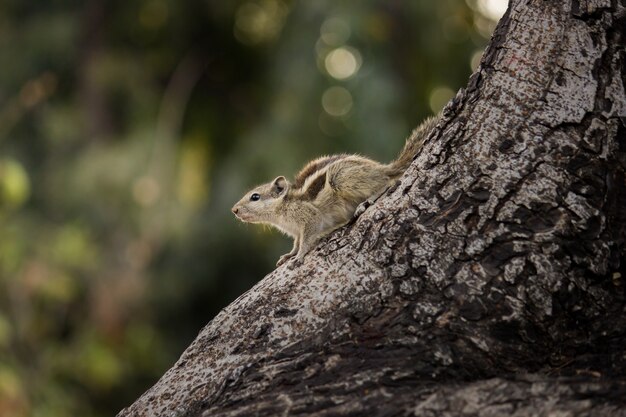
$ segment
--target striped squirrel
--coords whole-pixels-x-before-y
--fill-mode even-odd
[[[293,249],[278,260],[277,267],[295,256],[299,263],[320,238],[345,225],[350,221],[359,205],[369,198],[374,200],[388,189],[396,179],[400,177],[408,167],[425,139],[438,122],[438,117],[430,117],[413,131],[397,159],[388,164],[382,164],[367,158],[356,155],[341,154],[321,157],[306,164],[291,183],[281,176],[266,184],[261,185],[246,193],[242,199],[233,206],[232,211],[238,219],[244,222],[271,225],[294,239]]]

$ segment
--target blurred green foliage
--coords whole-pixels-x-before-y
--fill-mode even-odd
[[[277,257],[288,250],[291,242],[265,229],[238,224],[228,209],[249,187],[282,174],[290,176],[311,157],[334,152],[359,152],[384,161],[396,155],[408,133],[427,115],[439,110],[465,81],[477,62],[502,8],[503,0],[449,0],[436,2],[237,0],[232,1],[116,0],[3,0],[0,4],[0,298],[0,416],[107,416],[129,404],[168,368],[207,321],[270,270]]]

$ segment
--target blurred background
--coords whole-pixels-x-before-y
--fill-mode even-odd
[[[239,224],[229,210],[248,188],[283,174],[290,177],[312,157],[335,152],[356,152],[387,162],[400,150],[406,136],[424,117],[438,111],[467,81],[508,1],[504,0],[378,1],[201,0],[0,0],[0,345],[0,416],[111,416],[138,397],[170,367],[203,326],[226,305],[273,269],[276,259],[291,248],[291,240],[265,228]]]

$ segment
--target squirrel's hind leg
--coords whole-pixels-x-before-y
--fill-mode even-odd
[[[374,194],[358,205],[353,215],[352,220],[353,220],[359,217],[383,195],[388,191],[397,185],[390,184],[383,187],[378,191]]]

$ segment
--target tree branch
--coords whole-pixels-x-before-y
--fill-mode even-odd
[[[626,415],[626,326],[624,282],[626,208],[626,68],[624,2],[606,0],[512,1],[467,88],[459,92],[398,186],[365,211],[353,224],[323,240],[298,269],[279,268],[217,315],[160,381],[119,416],[370,415],[503,415],[543,415],[558,411],[572,415],[607,414]]]

